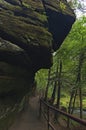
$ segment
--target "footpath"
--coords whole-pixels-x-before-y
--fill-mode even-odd
[[[39,96],[35,96],[37,97],[31,97],[29,101],[28,102],[27,106],[20,114],[14,123],[10,128],[9,130],[48,130],[47,127],[47,125],[44,120],[39,118]],[[73,128],[66,128],[65,122],[64,120],[60,120],[60,124],[56,124],[55,126],[56,130],[86,130],[86,127],[78,126],[77,128],[77,126]]]
[[[42,121],[39,117],[39,110],[38,112],[39,108],[38,109],[39,105],[39,99],[38,101],[39,97],[33,97],[29,100],[27,108],[25,108],[25,109],[22,113],[16,120],[12,126],[11,126],[9,130],[47,130],[47,126],[44,121]]]

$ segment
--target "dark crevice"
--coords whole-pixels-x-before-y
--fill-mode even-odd
[[[17,6],[15,5],[19,5],[19,0],[15,1],[16,0],[4,0],[7,2],[11,4]]]

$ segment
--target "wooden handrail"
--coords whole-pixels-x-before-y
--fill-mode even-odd
[[[65,116],[77,122],[78,123],[83,125],[86,126],[86,120],[81,119],[73,116],[72,115],[62,111],[52,106],[47,103],[41,98],[40,101],[40,115],[42,111],[41,106],[42,108],[41,104],[42,106],[42,103],[48,107],[48,109],[50,109]],[[49,123],[50,123],[48,118],[48,130],[49,128]],[[52,129],[55,130],[54,126]],[[47,113],[49,114],[49,112]],[[48,116],[49,119],[49,115]]]

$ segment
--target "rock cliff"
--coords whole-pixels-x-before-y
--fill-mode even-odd
[[[35,72],[41,68],[48,68],[53,65],[52,64],[52,53],[58,49],[69,32],[75,20],[75,15],[73,11],[65,0],[11,0],[0,0],[0,105],[2,106],[0,109],[0,128],[2,129],[4,128],[4,124],[5,122],[9,127],[11,117],[14,117],[14,113],[18,112],[23,105],[21,105],[22,103],[22,98],[23,100],[23,104],[25,100],[25,95],[32,92],[33,87]],[[4,119],[4,123],[3,122]]]

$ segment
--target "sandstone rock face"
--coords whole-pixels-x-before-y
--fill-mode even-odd
[[[19,106],[21,106],[21,100],[26,98],[22,98],[28,93],[31,93],[32,89],[32,85],[34,81],[35,72],[41,68],[48,68],[53,65],[52,64],[52,52],[57,50],[58,49],[69,32],[71,28],[71,27],[75,20],[75,16],[73,11],[69,6],[65,0],[16,0],[0,0],[0,100],[2,107],[0,115],[0,124],[2,129],[4,128],[3,117],[7,122],[7,117],[12,117],[13,113],[19,111]],[[7,124],[9,124],[10,120],[9,118]],[[3,113],[2,111],[3,108]],[[4,115],[6,114],[7,116]]]

